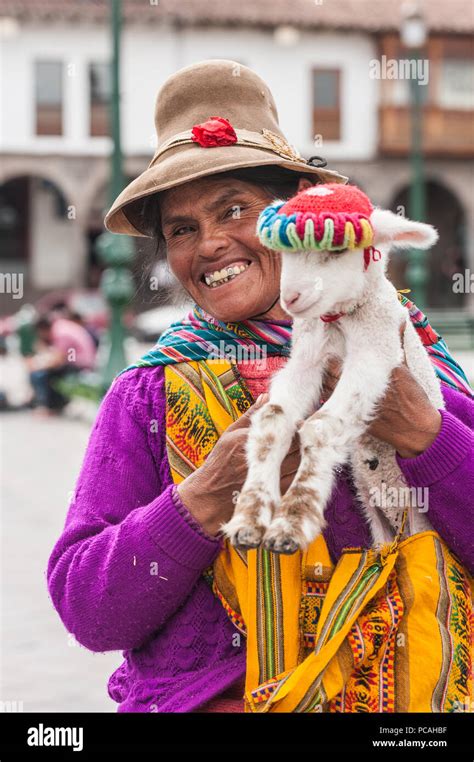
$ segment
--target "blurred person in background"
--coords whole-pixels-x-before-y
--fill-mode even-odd
[[[74,322],[83,327],[85,331],[89,334],[97,350],[99,345],[100,341],[99,337],[95,331],[91,326],[87,324],[83,317],[80,313],[75,311],[71,311],[70,314],[69,319]]]
[[[55,320],[58,318],[64,318],[79,324],[84,328],[91,337],[96,348],[99,346],[99,337],[96,332],[87,322],[83,315],[79,311],[71,309],[65,301],[59,301],[52,306],[48,314]]]
[[[33,356],[27,359],[27,365],[30,375],[30,382],[34,392],[34,406],[40,415],[49,415],[60,412],[68,402],[67,398],[55,388],[57,380],[72,373],[93,368],[95,363],[96,351],[96,345],[90,334],[84,326],[75,320],[61,315],[64,313],[53,310],[49,313],[39,318],[36,323],[36,329],[38,341],[37,351]]]

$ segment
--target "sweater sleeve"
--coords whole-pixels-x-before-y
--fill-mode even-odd
[[[421,454],[413,458],[403,458],[397,454],[397,461],[409,485],[418,488],[427,488],[428,506],[428,517],[433,527],[472,574],[474,570],[474,399],[443,384],[443,392],[446,408],[440,410],[442,418],[441,429],[433,443]]]
[[[154,368],[129,371],[116,379],[102,402],[90,437],[63,530],[50,555],[46,572],[49,595],[64,625],[85,648],[98,652],[137,648],[166,622],[187,597],[204,569],[211,564],[221,547],[220,540],[206,534],[182,504],[172,483],[164,486],[163,473],[169,468],[164,445],[164,395],[160,401],[159,386],[164,384],[163,370]],[[153,402],[148,403],[150,380],[154,383]],[[140,411],[142,420],[138,421],[134,411]]]

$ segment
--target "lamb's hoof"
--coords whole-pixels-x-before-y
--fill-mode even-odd
[[[233,539],[232,544],[239,549],[246,550],[254,549],[260,546],[265,530],[260,527],[246,527],[238,531]]]
[[[260,546],[266,528],[258,524],[252,522],[246,515],[234,514],[233,518],[221,527],[221,531],[234,547],[244,550],[253,549]]]
[[[263,546],[267,550],[276,553],[288,555],[292,555],[299,550],[298,544],[290,537],[284,535],[280,537],[270,537],[264,540]]]
[[[314,513],[301,517],[294,513],[289,516],[279,516],[274,519],[263,537],[263,547],[272,552],[290,555],[300,550],[305,550],[310,544],[323,530],[325,523],[324,519],[320,514]]]
[[[257,488],[244,488],[240,493],[232,519],[221,528],[224,534],[229,540],[233,546],[245,550],[253,549],[260,546],[265,532],[271,521],[275,507],[273,500],[264,490]]]
[[[288,520],[281,517],[274,520],[266,532],[263,539],[263,547],[267,550],[276,553],[289,555],[293,554],[300,549],[299,534],[295,527]]]

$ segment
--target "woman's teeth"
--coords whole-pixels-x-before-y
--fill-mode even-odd
[[[205,273],[204,278],[205,282],[209,287],[214,288],[235,278],[248,268],[250,263],[245,264],[238,264],[230,265],[220,270],[217,270],[211,273]]]

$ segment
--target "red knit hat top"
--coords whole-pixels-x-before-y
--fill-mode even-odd
[[[317,185],[299,192],[289,200],[280,208],[279,213],[288,216],[295,212],[318,214],[325,213],[358,213],[369,219],[374,208],[369,199],[357,186],[334,184]]]
[[[257,232],[262,243],[270,249],[285,251],[341,251],[347,249],[365,248],[371,245],[373,240],[373,230],[369,219],[374,208],[368,197],[357,186],[332,183],[313,186],[300,192],[287,201],[277,201],[266,207],[260,215],[257,225]]]

